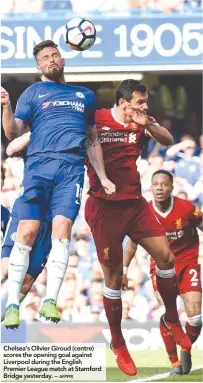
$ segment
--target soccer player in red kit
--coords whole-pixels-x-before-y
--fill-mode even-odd
[[[147,136],[153,137],[160,143],[167,146],[173,143],[173,138],[169,132],[158,124],[155,119],[147,115],[148,92],[145,85],[137,81],[132,79],[121,82],[116,91],[116,105],[111,109],[103,109],[96,112],[97,133],[102,147],[106,172],[111,180],[116,186],[116,195],[107,198],[103,191],[99,180],[91,164],[87,163],[88,174],[90,184],[89,197],[86,202],[85,211],[85,218],[91,229],[95,243],[99,260],[103,270],[105,282],[103,302],[111,333],[111,348],[117,356],[116,360],[120,369],[128,375],[135,375],[137,371],[136,367],[126,347],[121,328],[122,309],[121,292],[123,265],[123,258],[122,243],[124,238],[127,234],[133,241],[138,243],[148,251],[156,261],[157,267],[157,286],[166,308],[165,320],[173,333],[177,343],[190,350],[191,344],[180,324],[176,305],[177,287],[174,265],[174,256],[170,251],[163,227],[157,220],[151,211],[146,201],[141,194],[140,176],[137,170],[136,161],[140,154],[141,147]]]
[[[159,170],[152,175],[152,185],[153,201],[148,202],[153,213],[164,227],[170,248],[175,257],[175,266],[178,283],[178,287],[179,293],[184,302],[185,310],[187,315],[186,332],[193,345],[200,334],[202,326],[201,307],[202,290],[201,285],[200,265],[198,264],[199,240],[197,229],[203,230],[202,219],[202,213],[190,202],[171,195],[173,187],[173,176],[168,172],[164,170]],[[186,375],[190,370],[192,365],[190,351],[181,349],[181,363],[178,358],[176,343],[172,334],[163,315],[160,320],[160,331],[170,360],[172,364],[172,375],[185,373]],[[137,245],[129,240],[126,246],[124,257],[124,264],[125,268],[129,266],[130,262],[136,251]],[[160,305],[163,304],[157,289],[156,272],[156,266],[155,262],[151,257],[150,271],[155,294]],[[124,275],[124,285],[126,286],[126,278]]]

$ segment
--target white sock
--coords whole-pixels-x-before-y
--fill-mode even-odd
[[[69,239],[53,239],[52,242],[52,248],[49,255],[47,265],[47,288],[46,295],[43,301],[50,299],[57,300],[58,294],[68,265],[69,253]]]
[[[6,291],[6,293],[2,295],[1,300],[1,321],[3,321],[5,317],[6,309],[7,302],[8,298],[8,294]],[[25,295],[21,293],[20,292],[19,301],[20,303],[25,299],[26,295]]]
[[[31,247],[15,242],[15,243],[11,252],[9,261],[8,276],[8,299],[6,307],[7,307],[11,304],[14,304],[19,305],[19,298],[22,285],[29,266],[29,254],[31,250]]]

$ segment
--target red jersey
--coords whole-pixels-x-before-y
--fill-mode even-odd
[[[192,259],[198,258],[199,246],[199,237],[197,231],[197,227],[202,228],[202,215],[201,211],[194,206],[191,202],[181,199],[177,197],[172,197],[171,204],[168,210],[164,213],[158,210],[153,201],[149,202],[150,207],[157,218],[163,226],[169,243],[170,248],[175,257],[176,257],[175,262],[185,262]]]
[[[134,123],[132,124],[126,124],[118,121],[115,115],[114,107],[113,109],[107,109],[97,110],[95,116],[98,135],[102,148],[105,167],[107,176],[116,186],[116,192],[114,196],[107,196],[94,169],[87,160],[87,171],[89,178],[90,187],[89,194],[95,197],[110,200],[121,200],[134,199],[141,196],[141,192],[140,175],[137,169],[136,161],[139,157],[142,146],[147,139],[145,132],[145,128]],[[152,117],[148,117],[151,122],[157,122]]]

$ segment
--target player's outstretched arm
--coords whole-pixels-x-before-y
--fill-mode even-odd
[[[8,146],[6,150],[6,154],[11,157],[12,156],[18,155],[20,153],[24,150],[25,150],[30,141],[30,138],[31,132],[28,132],[13,140]]]
[[[98,138],[96,126],[94,125],[89,125],[88,128],[87,132],[88,136],[86,144],[87,149],[87,153],[90,161],[95,170],[106,193],[106,194],[110,195],[114,194],[116,190],[116,186],[108,179],[105,171],[105,167],[104,165],[102,149]]]
[[[133,113],[132,117],[135,123],[136,123],[142,126],[146,129],[149,134],[149,136],[154,138],[157,142],[165,146],[173,145],[174,141],[173,137],[167,129],[161,126],[156,122],[157,123],[150,121],[150,120],[149,116],[145,113],[147,112],[143,110],[135,109]]]
[[[24,127],[24,123],[23,121],[19,119],[15,119],[12,111],[9,94],[8,93],[4,88],[1,88],[1,104],[3,108],[2,111],[2,122],[6,137],[10,140],[11,140],[18,136],[22,133]]]
[[[173,145],[174,144],[174,140],[173,137],[169,131],[165,128],[157,123],[150,122],[149,120],[148,120],[145,126],[146,129],[155,140],[159,143],[165,146]]]
[[[123,272],[122,285],[122,289],[125,290],[126,290],[128,286],[127,271],[130,264],[132,260],[135,255],[137,248],[137,244],[130,239],[128,239],[125,249],[123,259]]]

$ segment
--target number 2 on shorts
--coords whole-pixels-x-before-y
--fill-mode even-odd
[[[197,286],[198,284],[197,271],[194,269],[190,269],[189,274],[192,274],[191,281],[190,279],[191,285],[192,286]]]

